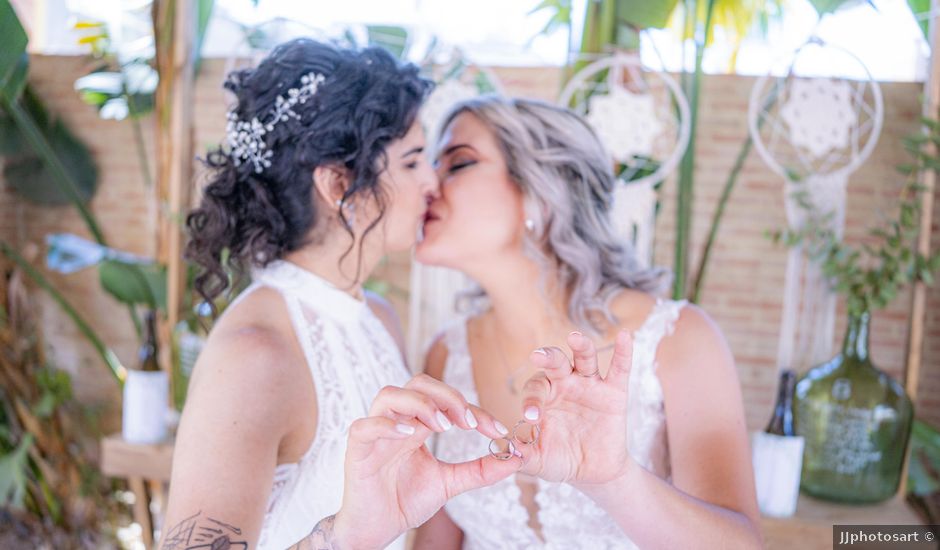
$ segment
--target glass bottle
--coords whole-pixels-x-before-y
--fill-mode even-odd
[[[145,314],[145,321],[144,325],[145,333],[145,339],[138,352],[138,370],[151,372],[160,371],[160,367],[158,361],[158,347],[156,333],[156,316],[154,310],[148,310]]]
[[[822,499],[850,503],[876,503],[892,497],[897,491],[912,424],[913,405],[901,384],[873,365],[869,356],[869,338],[870,313],[865,311],[850,316],[841,352],[829,361],[808,371],[797,382],[795,394],[795,432],[806,439],[802,470],[801,489],[808,494]]]
[[[777,397],[773,414],[767,426],[764,431],[767,433],[782,436],[791,436],[795,435],[793,424],[793,397],[796,380],[796,373],[790,369],[781,371]]]

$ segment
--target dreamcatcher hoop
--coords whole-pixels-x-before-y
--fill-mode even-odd
[[[871,88],[875,110],[871,117],[873,127],[866,142],[852,162],[845,166],[822,175],[834,175],[843,173],[847,175],[853,172],[867,160],[876,145],[882,129],[884,108],[883,101],[883,96],[879,85],[861,59],[846,49],[828,44],[818,38],[812,38],[792,53],[793,61],[789,64],[786,79],[795,78],[792,74],[798,57],[805,49],[812,46],[825,47],[850,57],[863,69],[868,78],[867,82]],[[753,138],[754,148],[771,170],[787,180],[791,179],[791,174],[778,162],[765,143],[760,139],[759,116],[763,108],[762,93],[770,80],[781,78],[770,74],[765,74],[758,78],[753,88],[749,99],[748,116],[749,133]]]
[[[589,79],[598,75],[604,71],[608,71],[607,87],[611,90],[624,88],[618,81],[622,76],[622,71],[626,70],[632,75],[638,77],[643,74],[655,75],[667,88],[676,104],[679,112],[677,137],[675,145],[672,151],[653,173],[625,183],[629,185],[640,185],[646,183],[655,183],[663,180],[677,167],[688,145],[691,131],[689,105],[680,87],[672,77],[664,72],[651,71],[642,64],[639,56],[617,53],[611,56],[599,59],[588,64],[571,78],[559,96],[558,103],[563,106],[569,106],[577,93],[583,90]],[[578,113],[584,115],[586,111],[582,103],[573,108]],[[603,142],[605,136],[601,136]]]

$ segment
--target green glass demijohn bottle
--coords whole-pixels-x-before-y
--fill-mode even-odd
[[[851,313],[841,352],[831,360],[806,372],[797,383],[795,393],[795,433],[806,438],[800,488],[807,494],[827,500],[858,504],[881,502],[896,494],[912,425],[913,405],[901,384],[874,366],[869,357],[869,336],[870,312]]]

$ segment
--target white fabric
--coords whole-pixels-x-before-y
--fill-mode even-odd
[[[465,493],[450,500],[445,506],[446,512],[464,532],[464,550],[567,549],[631,549],[636,547],[609,516],[585,495],[568,484],[538,480],[538,491],[535,497],[543,540],[528,525],[529,513],[520,501],[521,491],[513,475],[493,485]],[[636,332],[632,371],[629,390],[628,449],[642,467],[671,483],[662,388],[656,375],[656,350],[661,339],[671,333],[685,301],[659,299],[641,328]],[[480,403],[473,378],[464,317],[442,333],[448,353],[443,376],[444,382],[461,391],[469,402]],[[446,462],[462,462],[488,454],[489,440],[478,433],[460,430],[451,430],[437,435],[435,455]]]
[[[258,550],[283,550],[305,537],[321,519],[335,513],[340,508],[343,494],[343,470],[348,428],[354,420],[367,416],[369,407],[379,390],[386,385],[403,386],[411,377],[391,336],[366,303],[357,299],[314,274],[286,261],[277,261],[254,273],[254,283],[237,298],[242,299],[256,288],[267,287],[278,290],[285,301],[315,384],[318,416],[316,434],[309,448],[298,463],[281,464],[277,466],[258,545]],[[388,548],[404,549],[404,535]]]
[[[820,364],[831,357],[833,344],[837,295],[829,286],[818,262],[807,260],[802,244],[790,248],[788,255],[777,357],[778,368],[801,370]],[[844,232],[847,179],[848,173],[839,172],[830,174],[814,174],[799,182],[787,181],[785,185],[785,211],[789,227],[795,230],[802,228],[809,220],[809,212],[799,204],[795,195],[799,191],[805,192],[805,200],[811,204],[816,214],[830,213],[833,217],[826,223],[840,241]]]

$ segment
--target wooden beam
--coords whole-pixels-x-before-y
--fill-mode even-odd
[[[918,280],[913,286],[904,383],[907,393],[914,402],[917,398],[924,343],[926,304],[926,285]],[[931,17],[929,34],[931,51],[929,72],[924,92],[923,115],[935,120],[940,114],[940,18],[938,0],[932,0],[931,5]],[[921,184],[924,188],[922,195],[919,232],[916,247],[918,252],[926,256],[930,254],[930,243],[932,226],[934,197],[937,175],[935,170],[927,170],[920,173]],[[898,493],[901,497],[905,493],[910,454],[909,444]],[[928,143],[926,152],[931,155],[937,155],[936,144]]]
[[[175,387],[173,379],[172,356],[170,345],[173,329],[180,320],[185,290],[185,264],[182,257],[183,247],[183,221],[190,204],[192,182],[193,136],[192,116],[197,18],[195,2],[176,0],[156,0],[153,6],[153,15],[157,63],[160,79],[156,97],[157,195],[159,213],[158,244],[158,257],[161,263],[167,266],[167,317],[161,328],[161,339],[164,344],[161,355],[161,366],[170,374],[171,388]]]

